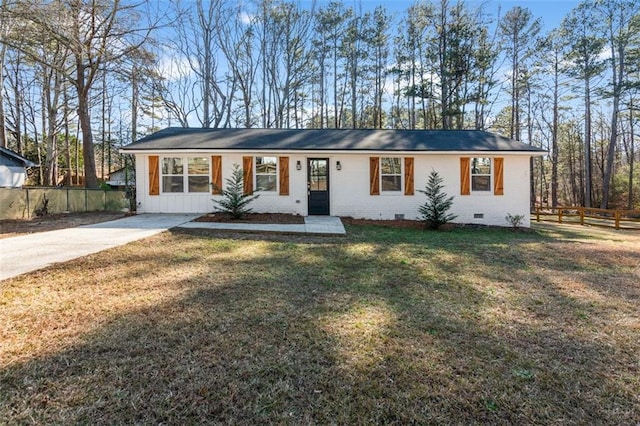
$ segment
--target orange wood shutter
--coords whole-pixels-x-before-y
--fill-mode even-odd
[[[159,195],[159,156],[149,156],[148,159],[149,171],[148,169],[149,177],[149,195]]]
[[[380,181],[379,177],[380,161],[380,157],[370,157],[370,195],[380,195]]]
[[[404,195],[414,195],[414,157],[405,157],[404,161],[405,169],[404,174],[405,182]]]
[[[245,156],[243,159],[243,191],[245,195],[253,193],[253,157],[249,156]]]
[[[289,195],[289,157],[279,157],[279,195]]]
[[[470,195],[470,157],[460,157],[460,191],[461,195]]]
[[[498,158],[494,158],[494,195],[504,195],[503,181],[504,179],[504,159],[500,157],[496,157]]]
[[[217,195],[222,193],[222,156],[211,156],[212,172],[212,194]]]

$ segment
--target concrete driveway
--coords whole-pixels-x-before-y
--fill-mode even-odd
[[[54,263],[63,262],[151,236],[188,222],[199,216],[184,214],[142,214],[112,221],[66,229],[37,233],[10,238],[0,239],[0,281],[25,273],[46,267]]]

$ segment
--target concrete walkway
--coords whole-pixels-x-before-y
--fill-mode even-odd
[[[264,224],[242,223],[199,222],[189,222],[179,225],[180,228],[221,230],[243,232],[259,232],[289,234],[302,234],[325,235],[346,235],[345,229],[339,217],[325,216],[308,216],[304,218],[305,224]]]
[[[63,262],[84,256],[151,236],[175,227],[198,229],[211,229],[247,232],[269,232],[291,234],[297,233],[331,235],[346,235],[346,230],[338,217],[318,216],[305,217],[305,224],[267,224],[190,222],[201,215],[177,214],[141,214],[112,221],[66,229],[37,233],[9,238],[0,239],[0,280],[11,278],[21,274],[40,269],[56,263]]]
[[[62,262],[84,256],[151,236],[195,219],[198,215],[176,214],[142,214],[112,221],[66,229],[37,233],[10,238],[0,239],[0,281],[28,272],[43,268],[55,263]]]

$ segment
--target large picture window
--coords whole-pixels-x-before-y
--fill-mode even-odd
[[[277,191],[277,157],[255,157],[255,173],[256,191],[266,191],[273,192]]]
[[[381,164],[380,172],[381,178],[381,190],[384,192],[398,192],[402,190],[402,175],[401,158],[381,157]]]
[[[205,157],[189,157],[185,158],[179,157],[165,157],[162,161],[162,191],[165,193],[180,193],[184,192],[195,193],[209,193],[209,160]]]
[[[471,187],[472,191],[491,191],[492,162],[490,158],[471,158]]]

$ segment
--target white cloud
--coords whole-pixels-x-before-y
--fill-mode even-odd
[[[171,81],[183,78],[188,77],[193,73],[187,57],[181,55],[179,56],[162,56],[158,62],[157,70],[160,75],[167,80]]]
[[[243,11],[239,13],[239,19],[242,24],[247,25],[251,24],[252,23],[254,19],[254,15],[250,14],[246,12]]]

